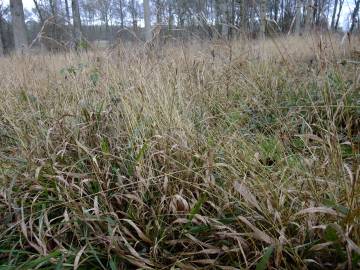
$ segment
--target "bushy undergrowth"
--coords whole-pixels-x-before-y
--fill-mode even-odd
[[[359,178],[360,112],[359,65],[349,59],[351,49],[340,48],[337,37],[325,37],[276,39],[263,42],[198,42],[154,48],[123,45],[111,50],[76,54],[0,58],[0,269],[310,269],[356,269],[360,267],[360,187]]]

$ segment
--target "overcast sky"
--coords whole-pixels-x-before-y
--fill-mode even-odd
[[[348,27],[349,19],[349,14],[352,10],[354,6],[354,1],[352,0],[345,0],[344,2],[342,14],[342,19],[341,17],[340,23],[345,29]],[[30,11],[34,8],[33,0],[23,0],[23,2],[24,8]],[[8,4],[9,2],[9,0],[0,0],[0,4],[2,1],[4,4]]]
[[[33,0],[23,0],[23,4],[25,8],[31,10],[33,7]],[[9,0],[3,0],[4,3],[7,4],[9,3]],[[1,3],[1,0],[0,1]]]

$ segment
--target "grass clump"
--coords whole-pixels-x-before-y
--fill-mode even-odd
[[[360,120],[358,67],[354,65],[340,65],[339,60],[349,57],[339,49],[320,49],[309,39],[288,38],[259,43],[247,42],[221,45],[213,43],[170,46],[158,50],[156,59],[142,47],[129,49],[125,46],[107,51],[98,51],[79,55],[31,56],[0,59],[0,112],[0,267],[8,269],[134,269],[245,269],[295,269],[358,268],[360,260],[359,140]],[[325,42],[333,42],[331,48],[338,48],[333,36]]]

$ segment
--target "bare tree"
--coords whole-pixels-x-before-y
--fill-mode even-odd
[[[292,28],[296,34],[305,31],[309,31],[314,24],[325,26],[329,22],[332,28],[336,29],[338,25],[342,7],[344,0],[198,0],[194,1],[184,0],[79,0],[72,0],[72,4],[77,3],[81,10],[81,21],[74,11],[74,26],[84,24],[84,30],[88,35],[92,29],[89,39],[94,39],[105,35],[102,28],[96,22],[101,21],[105,27],[106,35],[109,40],[118,28],[131,27],[137,32],[140,18],[144,18],[145,24],[145,39],[149,40],[151,36],[151,18],[158,24],[168,24],[170,30],[175,23],[179,28],[192,30],[197,29],[207,29],[207,23],[215,24],[219,34],[226,38],[236,35],[238,31],[246,35],[249,31],[252,36],[257,35],[264,38],[267,30],[267,17],[272,22],[269,27],[285,32]],[[48,21],[52,14],[56,13],[57,8],[56,1],[60,4],[58,12],[60,24],[66,25],[63,18],[69,17],[73,13],[66,8],[71,0],[33,0],[38,11],[40,21]],[[77,36],[80,36],[80,27],[76,27]]]
[[[308,32],[311,30],[312,22],[312,18],[313,4],[313,0],[308,0],[307,5],[306,11],[305,24],[305,31]]]
[[[222,29],[221,33],[222,37],[226,38],[228,35],[228,28],[227,13],[227,6],[225,1],[224,1],[220,4],[221,20]]]
[[[302,5],[301,0],[297,0],[296,3],[296,7],[295,24],[295,32],[296,34],[300,34],[301,24],[301,11]]]
[[[277,0],[274,0],[274,21],[276,22],[278,21],[279,9],[279,2],[281,1]]]
[[[246,33],[247,25],[247,16],[245,0],[240,0],[240,24],[241,34],[245,34]]]
[[[51,10],[52,15],[54,18],[55,22],[55,24],[57,20],[59,15],[58,13],[59,9],[59,4],[58,0],[49,0],[49,2]]]
[[[266,30],[266,17],[267,1],[265,0],[260,0],[260,38],[265,38]]]
[[[0,57],[4,55],[4,52],[2,40],[2,34],[0,29]]]
[[[70,22],[70,13],[68,0],[65,0],[65,6],[66,18],[68,25]]]
[[[3,34],[3,21],[2,10],[3,6],[2,8],[2,4],[0,1],[0,57],[4,55],[4,50],[3,37],[2,32]]]
[[[144,15],[145,27],[145,39],[146,41],[150,41],[151,39],[151,26],[150,11],[150,7],[149,0],[143,0]]]
[[[125,15],[124,8],[124,1],[122,0],[118,0],[118,5],[116,9],[117,13],[117,14],[120,18],[120,24],[121,28],[124,28]]]
[[[339,10],[338,10],[336,22],[334,27],[336,31],[338,28],[339,22],[341,14],[344,1],[345,0],[340,0],[339,5]]]
[[[159,24],[157,25],[162,24],[163,8],[163,4],[162,0],[155,0],[156,12],[156,23]]]
[[[111,0],[97,0],[96,2],[96,6],[98,11],[100,15],[100,19],[105,25],[105,30],[106,38],[108,41],[109,37],[109,20],[110,22],[113,11],[112,13],[112,4],[113,4]]]
[[[137,30],[137,19],[138,13],[136,5],[136,1],[134,0],[130,0],[129,3],[128,9],[129,9],[131,15],[132,21],[133,31],[136,32]]]
[[[79,6],[78,0],[72,0],[72,7],[73,23],[73,27],[74,37],[76,48],[77,50],[80,46],[82,41],[81,22]]]
[[[171,30],[172,30],[173,25],[174,21],[173,6],[173,4],[171,0],[168,0],[167,3],[168,22],[168,29]],[[184,22],[180,22],[180,25],[184,24],[182,23]]]
[[[355,3],[355,7],[353,12],[352,15],[352,20],[351,25],[349,30],[349,34],[350,32],[351,34],[354,29],[357,22],[360,4],[360,0],[357,0]]]
[[[27,50],[28,45],[24,15],[23,5],[22,0],[10,0],[10,7],[12,19],[13,28],[13,32],[15,47],[16,52],[23,52]]]
[[[334,30],[335,28],[335,21],[336,13],[338,5],[338,0],[335,0],[334,3],[332,16],[331,23],[331,29]]]
[[[229,38],[233,38],[234,33],[232,32],[234,32],[234,28],[236,19],[236,13],[235,0],[231,0],[230,5],[231,3],[231,10],[230,21],[231,25],[229,29]]]
[[[42,12],[42,11],[37,0],[33,0],[33,2],[35,6],[35,8],[38,14],[40,21],[40,22],[42,26],[44,22],[44,18]]]

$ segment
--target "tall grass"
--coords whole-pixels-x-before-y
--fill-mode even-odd
[[[8,57],[0,61],[0,269],[316,269],[356,269],[360,267],[360,180],[360,112],[359,65],[351,58],[351,48],[340,45],[336,36],[313,36],[300,38],[291,37],[260,42],[197,42],[152,48],[122,44],[112,50],[73,54]]]

